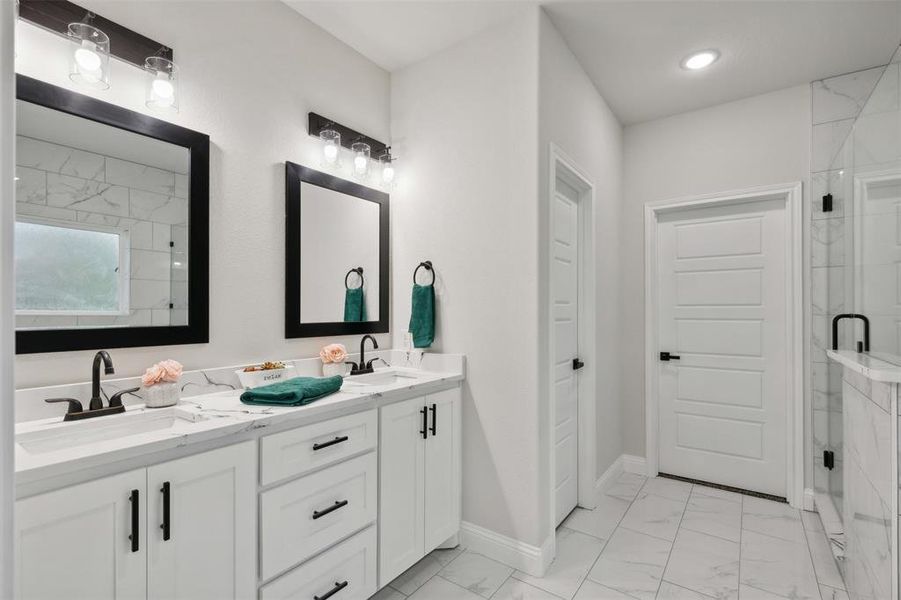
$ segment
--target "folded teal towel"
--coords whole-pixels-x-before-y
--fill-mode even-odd
[[[435,296],[433,284],[423,286],[413,283],[411,316],[408,330],[412,335],[415,348],[425,348],[430,347],[434,340],[435,330]]]
[[[344,313],[344,322],[361,322],[366,321],[365,301],[362,287],[346,289]]]
[[[343,381],[342,376],[335,376],[326,378],[304,377],[298,377],[266,386],[251,389],[244,392],[240,397],[241,403],[256,405],[291,406],[300,406],[305,405],[336,392],[341,388]]]

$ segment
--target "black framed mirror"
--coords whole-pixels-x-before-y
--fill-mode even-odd
[[[287,338],[330,336],[388,332],[389,292],[389,195],[383,192],[293,163],[286,161],[286,295],[285,334]]]
[[[208,343],[209,171],[209,136],[22,75],[17,75],[16,180],[16,350],[19,354],[90,349]]]

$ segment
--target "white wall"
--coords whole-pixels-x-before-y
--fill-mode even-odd
[[[552,142],[567,155],[594,186],[595,286],[595,327],[596,345],[586,353],[587,366],[582,376],[592,372],[596,385],[597,448],[596,479],[622,454],[620,382],[619,321],[620,300],[618,287],[621,238],[618,225],[620,220],[622,164],[622,126],[597,91],[549,18],[542,11],[540,23],[539,96],[539,173],[540,223],[539,237],[542,256],[548,254],[549,184],[549,147]],[[550,358],[548,287],[542,284],[539,291],[541,300],[539,373],[547,375]],[[553,427],[546,417],[542,421],[541,452],[543,457],[551,457]],[[546,415],[551,397],[551,385],[547,378],[542,384],[542,405]],[[539,281],[548,283],[548,263],[545,259],[540,266],[543,271]],[[550,486],[542,487],[542,506],[548,506]]]
[[[648,202],[771,184],[809,180],[811,106],[809,85],[804,85],[697,111],[626,127],[624,162],[624,203],[620,229],[622,281],[620,291],[621,311],[623,427],[624,452],[644,457],[645,451],[644,390],[645,333],[644,328],[644,205]]]
[[[307,113],[312,109],[380,140],[389,141],[390,75],[280,2],[127,2],[82,0],[81,5],[174,48],[176,62],[180,65],[181,113],[165,119],[211,135],[210,200],[210,344],[114,350],[112,354],[119,376],[139,375],[150,363],[169,356],[182,362],[189,369],[315,355],[326,339],[284,340],[284,162],[288,160],[318,169],[317,141],[306,134]],[[17,71],[65,87],[71,87],[67,74],[66,41],[20,22]],[[18,356],[15,362],[18,388],[88,379],[91,352]],[[145,113],[142,71],[111,59],[111,89],[90,95]],[[388,335],[379,337],[380,343],[388,343]],[[350,345],[358,338],[340,340]]]
[[[13,435],[14,424],[13,381],[14,324],[13,228],[14,224],[15,118],[15,90],[13,58],[13,44],[15,21],[15,5],[10,2],[0,2],[0,395],[5,401],[0,404],[0,500],[0,598],[13,598],[14,552],[13,514],[15,493]]]
[[[395,343],[399,344],[409,316],[412,269],[422,260],[432,260],[437,274],[437,350],[467,354],[467,380],[464,387],[463,424],[463,520],[533,545],[542,544],[546,518],[538,503],[539,476],[538,433],[538,248],[537,165],[538,9],[531,8],[511,22],[492,29],[392,75],[392,132],[402,181],[392,198],[392,221]]]

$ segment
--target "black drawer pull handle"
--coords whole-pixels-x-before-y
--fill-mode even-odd
[[[420,411],[422,418],[422,428],[420,432],[424,440],[428,438],[428,410],[424,405]]]
[[[334,587],[330,591],[325,594],[321,596],[314,596],[313,599],[316,600],[326,600],[335,594],[343,589],[348,586],[348,581],[341,582],[336,582]]]
[[[343,500],[341,501],[336,501],[335,504],[321,511],[314,511],[312,517],[315,520],[327,515],[332,512],[341,508],[349,504],[347,500]]]
[[[313,444],[313,451],[317,451],[334,445],[342,443],[349,440],[349,436],[339,436],[341,437],[336,437],[332,440],[327,442]]]
[[[163,522],[160,527],[163,531],[163,540],[166,541],[170,540],[171,535],[170,530],[171,521],[170,506],[170,482],[167,481],[163,483],[161,490],[160,490],[163,496]]]
[[[129,500],[131,503],[131,533],[128,537],[131,542],[131,552],[139,552],[139,490],[133,489],[130,494]]]
[[[433,403],[430,408],[432,415],[432,424],[430,428],[430,432],[434,437],[437,433],[437,405]]]

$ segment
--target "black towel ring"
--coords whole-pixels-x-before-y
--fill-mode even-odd
[[[356,267],[358,268],[353,268],[349,270],[345,276],[345,280],[344,284],[346,289],[352,289],[348,285],[348,279],[351,273],[357,273],[361,279],[361,283],[359,288],[362,288],[364,284],[363,269],[362,267]]]
[[[424,268],[432,274],[432,278],[431,285],[434,285],[435,281],[435,272],[432,265],[432,262],[427,260],[420,263],[419,264],[414,271],[413,276],[413,283],[416,284],[416,276],[420,268]]]

